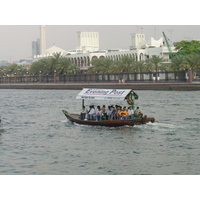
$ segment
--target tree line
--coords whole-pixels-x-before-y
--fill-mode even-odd
[[[53,75],[55,71],[58,75],[65,74],[75,74],[80,72],[80,68],[74,64],[73,64],[69,58],[65,57],[62,56],[61,53],[55,53],[51,56],[46,58],[39,59],[38,61],[33,62],[29,70],[30,74],[34,74],[37,75],[40,73],[43,75]]]
[[[136,61],[135,58],[127,56],[122,57],[122,59],[113,61],[113,60],[106,58],[93,59],[91,62],[92,66],[89,67],[86,73],[90,74],[95,73],[125,73],[144,72],[155,71],[153,72],[169,70],[170,71],[177,71],[189,69],[200,69],[200,41],[193,41],[181,41],[175,45],[177,52],[177,54],[171,59],[171,63],[166,64],[164,58],[159,56],[154,55],[150,58],[144,61]],[[70,59],[61,55],[61,53],[55,53],[51,56],[46,58],[39,59],[38,61],[33,62],[29,69],[27,69],[24,67],[16,64],[12,64],[9,66],[0,66],[0,74],[7,74],[14,75],[12,74],[22,75],[26,74],[33,75],[39,75],[37,74],[46,75],[53,75],[55,71],[58,75],[67,74],[76,74],[80,73],[80,68],[72,63]]]
[[[55,53],[51,56],[46,58],[39,59],[38,61],[33,62],[29,69],[26,68],[22,66],[20,66],[16,64],[12,64],[9,66],[1,66],[0,69],[1,74],[6,74],[15,75],[13,74],[22,75],[28,74],[31,75],[40,75],[38,74],[45,75],[53,75],[55,71],[58,75],[65,74],[76,74],[80,72],[80,68],[71,62],[69,58],[65,57],[62,56],[61,53]]]

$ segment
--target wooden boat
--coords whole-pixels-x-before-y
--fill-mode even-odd
[[[153,123],[156,120],[153,118],[147,118],[146,114],[144,117],[132,119],[114,120],[102,120],[98,121],[92,120],[83,120],[79,118],[81,116],[77,114],[71,114],[64,110],[63,111],[64,115],[72,122],[74,122],[78,124],[90,125],[97,126],[104,126],[113,127],[126,126],[124,125],[131,126],[145,124],[149,122]]]
[[[122,100],[126,100],[129,105],[132,105],[133,110],[134,108],[134,100],[139,98],[137,94],[131,89],[100,89],[84,88],[78,95],[75,99],[82,99],[82,106],[84,106],[84,101],[85,99],[90,100],[105,100],[109,101],[116,100],[118,101]],[[74,122],[80,124],[98,126],[103,126],[116,127],[128,125],[128,126],[132,126],[136,125],[145,124],[149,122],[153,123],[156,119],[152,117],[147,117],[146,115],[138,117],[134,117],[134,119],[130,119],[104,120],[106,119],[97,121],[95,120],[88,120],[80,119],[80,115],[76,114],[69,113],[65,110],[63,110],[64,115],[72,122]]]

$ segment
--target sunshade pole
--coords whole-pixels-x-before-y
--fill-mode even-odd
[[[84,105],[84,99],[82,99],[82,108]]]
[[[132,99],[131,97],[132,101],[132,108],[134,111],[134,95],[132,90],[131,93]]]

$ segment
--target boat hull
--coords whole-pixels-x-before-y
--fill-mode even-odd
[[[68,113],[69,112],[63,110],[64,115],[72,122],[76,122],[75,123],[87,125],[100,126],[116,127],[123,126],[132,126],[136,125],[145,124],[149,122],[153,123],[156,120],[153,118],[147,118],[147,116],[141,117],[143,118],[132,119],[114,120],[102,120],[98,121],[92,120],[85,120],[79,119],[79,115],[78,114],[74,114]]]

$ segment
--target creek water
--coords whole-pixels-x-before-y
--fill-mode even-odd
[[[75,99],[76,95],[81,91],[77,90],[7,90],[1,89],[1,109],[0,113],[2,120],[0,127],[0,175],[7,175],[102,175],[196,175],[200,175],[200,112],[199,91],[134,91],[140,96],[136,103],[145,115],[155,117],[156,122],[133,127],[120,127],[116,128],[100,127],[96,127],[74,124],[68,121],[62,113],[63,109],[75,113],[79,113],[81,109],[81,101]],[[127,106],[126,102],[103,102],[99,101],[93,102],[85,101],[86,107],[91,104],[98,105],[118,104]]]

